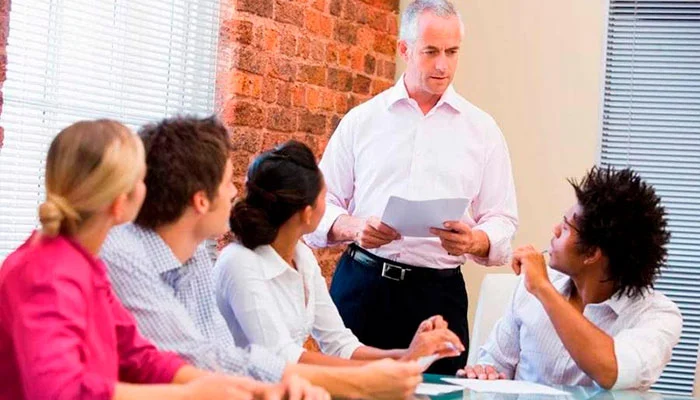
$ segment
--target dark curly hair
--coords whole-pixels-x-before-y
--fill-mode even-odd
[[[144,126],[138,132],[144,143],[147,169],[145,180],[147,191],[143,205],[135,221],[138,225],[153,229],[175,221],[182,215],[190,203],[193,195],[199,191],[204,191],[211,201],[216,197],[224,174],[231,147],[228,131],[215,116],[200,118],[192,116],[178,116]]]
[[[229,222],[231,230],[235,236],[245,247],[253,249],[259,246],[272,243],[276,237],[280,227],[295,214],[309,205],[313,206],[323,187],[323,178],[312,151],[303,143],[296,141],[289,141],[272,150],[262,153],[253,161],[248,170],[245,195],[239,198],[234,205]]]
[[[568,180],[575,190],[577,199],[582,211],[576,218],[579,240],[577,247],[580,252],[587,252],[596,247],[609,259],[609,280],[614,282],[616,294],[634,297],[643,296],[646,289],[653,288],[654,282],[667,258],[666,245],[670,239],[664,210],[653,188],[641,179],[637,173],[630,169],[615,170],[611,167],[603,168],[593,167],[579,183],[571,179]]]

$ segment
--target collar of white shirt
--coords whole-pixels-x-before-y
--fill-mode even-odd
[[[586,307],[599,308],[605,307],[610,309],[619,317],[626,307],[633,303],[634,299],[624,294],[618,297],[618,293],[616,293],[605,301],[600,303],[587,305],[589,306]],[[553,284],[559,293],[568,298],[570,294],[572,282],[571,278],[564,274],[552,269]],[[647,294],[648,295],[652,294],[650,290]]]
[[[281,257],[271,245],[264,245],[256,248],[254,252],[259,255],[262,259],[261,267],[262,269],[264,279],[271,280],[288,271],[292,270],[285,260]],[[301,262],[299,248],[298,244],[295,249],[294,258],[298,269]]]
[[[387,108],[392,108],[396,103],[408,101],[410,98],[405,85],[405,76],[402,74],[393,87],[389,91],[387,99]],[[451,83],[434,108],[438,109],[444,105],[451,107],[454,110],[460,113],[465,113],[464,104]]]

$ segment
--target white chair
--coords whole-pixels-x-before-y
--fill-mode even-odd
[[[519,280],[518,276],[508,273],[503,274],[497,273],[485,274],[481,285],[470,343],[469,354],[467,364],[472,366],[477,361],[478,351],[488,338],[495,324],[505,312],[510,303],[511,296]]]

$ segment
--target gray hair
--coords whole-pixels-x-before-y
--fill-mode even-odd
[[[449,0],[413,0],[406,8],[402,14],[399,36],[399,39],[412,44],[418,39],[418,17],[424,13],[429,11],[440,17],[446,18],[456,16],[460,22],[460,34],[464,36],[464,25],[460,15],[453,3]]]

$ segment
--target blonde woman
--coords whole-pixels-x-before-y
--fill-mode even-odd
[[[103,264],[97,255],[110,228],[133,219],[142,204],[146,190],[143,180],[145,172],[144,150],[141,141],[120,123],[107,120],[77,122],[60,132],[50,146],[46,164],[46,201],[38,208],[42,229],[32,234],[27,241],[6,259],[0,271],[0,399],[116,399],[165,398],[248,399],[262,392],[261,385],[249,379],[218,376],[195,369],[173,354],[159,351],[139,334],[133,319],[114,295]],[[184,385],[162,385],[177,382]]]

